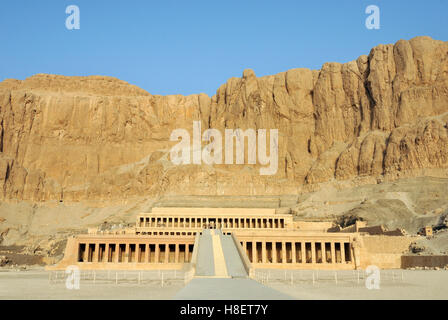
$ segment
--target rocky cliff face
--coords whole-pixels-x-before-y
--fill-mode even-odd
[[[241,78],[232,78],[220,87],[212,98],[203,94],[187,96],[155,96],[117,79],[106,77],[69,77],[50,75],[36,75],[23,81],[7,80],[0,83],[0,198],[37,201],[58,200],[70,201],[123,199],[134,196],[155,196],[163,194],[245,195],[268,194],[292,194],[319,187],[319,183],[344,181],[373,182],[407,176],[431,175],[448,176],[448,43],[419,36],[409,41],[400,40],[396,44],[380,45],[372,49],[369,55],[347,63],[325,63],[320,70],[294,69],[274,75],[257,78],[252,70],[245,70]],[[175,143],[168,140],[173,129],[184,128],[191,131],[193,120],[201,120],[203,130],[212,127],[223,131],[227,128],[279,129],[279,168],[274,176],[259,176],[258,165],[192,165],[174,166],[169,159],[169,150]]]

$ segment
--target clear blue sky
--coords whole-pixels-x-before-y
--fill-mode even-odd
[[[410,0],[406,1],[390,0],[272,1],[254,0],[161,1],[43,0],[1,0],[0,5],[0,81],[6,78],[23,79],[37,73],[45,73],[69,75],[107,75],[116,77],[136,85],[154,94],[190,94],[204,92],[212,96],[218,87],[231,77],[240,77],[244,68],[252,68],[258,76],[273,74],[297,67],[320,69],[322,64],[327,61],[346,62],[356,59],[360,55],[369,53],[370,48],[381,43],[393,43],[400,39],[408,39],[420,35],[427,35],[440,40],[448,41],[448,0]],[[380,7],[381,13],[381,30],[368,30],[365,26],[365,8],[372,3]],[[80,8],[81,30],[66,30],[66,6],[74,4]]]

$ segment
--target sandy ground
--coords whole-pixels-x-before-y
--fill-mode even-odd
[[[263,300],[288,300],[293,299],[291,296],[263,285],[251,279],[235,278],[231,279],[219,278],[196,278],[190,282],[174,296],[174,299],[179,300]]]
[[[380,284],[380,289],[366,289],[365,280],[361,279],[359,283],[353,278],[347,276],[352,272],[348,272],[344,281],[344,272],[338,272],[339,280],[337,284],[331,277],[324,278],[323,272],[319,274],[319,280],[313,284],[309,277],[312,271],[304,271],[304,281],[296,277],[292,286],[288,275],[286,282],[283,277],[284,271],[277,270],[278,277],[271,275],[272,279],[264,285],[270,294],[264,298],[261,294],[264,290],[258,290],[257,295],[252,297],[252,299],[269,299],[275,297],[281,300],[285,297],[302,300],[317,299],[344,299],[348,300],[365,299],[448,299],[448,271],[442,270],[406,270],[382,271],[383,275]],[[13,299],[61,299],[65,300],[76,299],[187,299],[193,298],[186,294],[185,287],[182,281],[166,282],[163,288],[156,282],[150,284],[122,283],[117,285],[113,284],[94,284],[81,282],[80,290],[70,290],[66,288],[64,282],[54,283],[49,282],[48,272],[41,270],[32,270],[30,271],[0,271],[0,300]],[[208,299],[234,299],[235,297],[224,297],[219,289],[222,284],[209,288],[208,293],[218,292],[215,296],[209,296]],[[242,288],[249,294],[240,297],[251,300],[250,288]],[[395,281],[391,280],[391,272],[395,272]],[[243,281],[237,285],[245,286]],[[403,278],[400,277],[403,271]],[[261,288],[261,284],[256,285]]]
[[[67,289],[63,281],[56,283],[50,283],[49,278],[49,272],[42,270],[35,270],[31,271],[6,271],[0,272],[0,300],[15,299],[25,300],[44,299],[68,300],[111,299],[141,299],[145,300],[150,299],[171,299],[185,284],[181,281],[166,281],[163,289],[158,282],[154,282],[149,285],[139,285],[132,283],[123,283],[116,285],[111,283],[107,284],[97,283],[94,286],[91,281],[87,282],[81,281],[79,290],[71,289]]]
[[[364,278],[358,282],[356,277],[348,277],[350,271],[346,272],[347,280],[342,280],[344,272],[338,272],[339,280],[336,285],[333,277],[326,277],[326,280],[316,281],[314,285],[309,279],[306,281],[297,281],[292,286],[290,282],[289,275],[287,273],[287,280],[282,279],[269,281],[266,285],[272,288],[299,300],[330,299],[356,300],[360,299],[367,300],[402,300],[425,299],[448,300],[448,271],[444,270],[383,270],[380,282],[379,289],[367,289]],[[392,273],[396,277],[392,281]]]

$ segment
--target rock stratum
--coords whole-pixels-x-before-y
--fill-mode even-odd
[[[0,83],[0,196],[1,200],[60,201],[110,201],[138,197],[153,198],[162,195],[250,195],[293,194],[320,189],[321,184],[332,183],[366,184],[406,177],[428,176],[448,177],[448,42],[434,40],[428,37],[419,37],[374,47],[369,54],[347,63],[325,63],[320,70],[295,69],[269,76],[257,77],[252,70],[245,70],[241,78],[230,78],[211,98],[205,94],[157,96],[115,78],[99,76],[75,77],[39,74],[22,81],[9,79]],[[193,120],[201,120],[203,130],[210,128],[279,129],[279,168],[274,176],[260,176],[256,165],[173,165],[169,159],[169,150],[175,143],[168,140],[173,129],[180,128],[191,130]]]

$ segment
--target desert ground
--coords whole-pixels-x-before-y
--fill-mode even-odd
[[[300,276],[291,283],[290,275],[287,271],[287,280],[283,278],[283,271],[278,270],[270,272],[277,273],[277,280],[272,280],[265,284],[271,288],[288,295],[294,299],[303,300],[313,300],[318,299],[331,300],[335,299],[350,300],[386,300],[391,299],[396,300],[433,299],[440,299],[444,300],[448,299],[448,270],[381,270],[381,275],[379,289],[368,289],[366,286],[366,279],[362,277],[358,282],[356,272],[348,271],[342,271],[338,272],[338,277],[337,284],[334,278],[334,272],[320,272],[318,275],[315,270],[314,273],[316,278],[315,282],[309,280],[311,271],[304,271],[302,277],[307,280],[301,280]]]
[[[105,283],[81,280],[80,289],[66,289],[65,277],[57,280],[49,278],[49,273],[42,268],[34,268],[27,271],[18,271],[12,270],[0,272],[0,300],[11,299],[27,300],[31,299],[46,300],[60,299],[64,300],[93,299],[114,299],[118,300],[129,299],[169,299],[185,285],[182,281],[165,281],[163,288],[160,282],[153,281],[140,285],[135,284],[129,275],[127,282],[122,280],[117,286],[113,283]]]
[[[99,281],[95,283],[91,280],[81,280],[79,290],[70,290],[66,288],[64,279],[55,280],[49,280],[49,273],[41,268],[36,268],[26,271],[13,270],[0,272],[0,300],[17,299],[23,300],[34,299],[53,299],[66,300],[91,299],[191,299],[250,299],[251,293],[249,289],[254,286],[258,291],[257,295],[252,298],[263,299],[259,292],[264,292],[268,294],[264,299],[295,299],[299,300],[318,299],[330,300],[337,299],[448,299],[448,270],[381,270],[380,289],[366,289],[365,281],[362,277],[358,280],[356,272],[348,271],[338,271],[338,283],[334,281],[333,272],[320,272],[319,274],[312,270],[294,271],[295,277],[291,282],[290,271],[270,270],[270,280],[262,283],[243,279],[234,281],[230,280],[229,284],[213,285],[211,290],[207,290],[206,295],[202,295],[195,286],[189,291],[190,295],[184,290],[185,286],[184,281],[165,281],[162,288],[160,281],[150,281],[137,284],[132,275],[128,275],[128,281],[122,281],[117,284],[113,281],[106,283]],[[242,280],[254,282],[251,286],[246,283],[240,284]],[[242,287],[246,291],[236,294]],[[259,291],[259,286],[267,288]],[[313,272],[315,279],[313,284],[312,277]],[[193,279],[203,281],[208,279]]]

